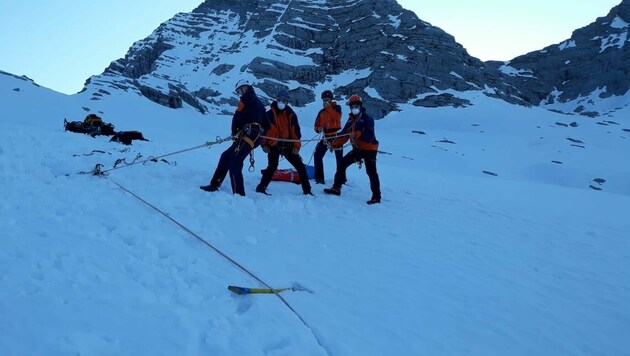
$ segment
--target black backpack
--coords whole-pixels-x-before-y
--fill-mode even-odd
[[[94,137],[97,135],[105,135],[109,136],[114,135],[115,131],[114,125],[108,123],[108,124],[103,123],[94,125],[88,125],[85,120],[83,121],[76,121],[68,122],[67,119],[64,119],[64,130],[67,131],[78,133],[88,134]]]

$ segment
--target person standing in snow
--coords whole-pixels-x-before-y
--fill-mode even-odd
[[[334,148],[342,147],[345,142],[349,139],[352,145],[352,150],[342,158],[341,163],[336,172],[333,186],[324,190],[325,194],[341,195],[341,187],[346,176],[346,171],[349,166],[355,163],[363,161],[370,181],[370,185],[372,193],[372,198],[366,203],[370,205],[380,203],[381,199],[380,183],[376,165],[376,159],[379,141],[376,138],[374,130],[374,119],[367,114],[360,95],[352,95],[347,102],[351,111],[349,118],[344,127],[339,133],[339,137],[332,144]]]
[[[265,138],[262,143],[262,149],[268,156],[268,166],[263,172],[261,180],[256,189],[256,192],[269,195],[266,190],[279,163],[279,157],[282,155],[297,170],[304,195],[312,195],[310,183],[307,175],[306,168],[299,153],[301,146],[301,133],[297,115],[289,105],[289,94],[286,90],[280,89],[276,96],[276,100],[272,102],[270,110],[266,113],[270,128],[266,135],[269,138]]]
[[[231,185],[233,194],[245,196],[243,177],[242,170],[243,166],[243,162],[253,149],[260,145],[262,134],[266,128],[262,126],[266,123],[265,112],[265,107],[257,96],[250,82],[246,80],[240,80],[236,86],[235,93],[240,96],[240,101],[232,119],[231,130],[231,134],[234,139],[233,144],[222,153],[217,167],[211,180],[209,185],[199,187],[203,190],[210,192],[217,191],[220,187],[228,172],[229,172]]]
[[[327,150],[331,145],[337,133],[341,128],[342,108],[333,99],[333,94],[331,90],[326,90],[320,95],[323,102],[323,107],[318,114],[314,126],[314,132],[323,133],[324,137],[318,143],[314,152],[315,180],[316,184],[325,184],[324,173],[323,158]],[[334,150],[338,170],[343,156],[343,148]]]

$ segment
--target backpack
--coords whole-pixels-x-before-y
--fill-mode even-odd
[[[90,126],[100,126],[103,124],[103,120],[98,115],[94,114],[88,114],[84,120],[84,124]]]
[[[65,119],[64,120],[64,130],[67,131],[78,133],[91,134],[92,132],[88,126],[84,125],[84,123],[80,121],[74,121],[70,122]]]
[[[105,123],[101,125],[100,130],[100,135],[103,135],[110,136],[115,134],[115,128],[113,124],[109,123],[105,124]]]
[[[148,141],[143,135],[141,132],[137,131],[122,131],[115,133],[110,140],[110,142],[117,142],[121,143],[125,145],[131,145],[133,140],[137,140]]]
[[[115,134],[115,128],[113,124],[108,123],[106,124],[101,121],[101,125],[97,124],[91,125],[85,123],[85,121],[75,121],[69,122],[64,118],[64,130],[77,133],[81,133],[88,134],[92,136],[101,135],[105,135],[110,136]]]

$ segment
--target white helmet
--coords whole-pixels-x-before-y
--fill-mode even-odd
[[[245,79],[241,79],[236,82],[235,90],[236,90],[243,86],[252,86],[251,82],[249,80]]]

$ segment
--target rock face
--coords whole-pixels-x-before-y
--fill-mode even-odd
[[[289,90],[293,106],[302,106],[319,99],[320,92],[330,88],[340,102],[352,94],[361,95],[375,117],[380,118],[404,104],[432,107],[447,106],[459,107],[472,104],[457,94],[466,91],[480,91],[488,95],[519,105],[546,105],[569,101],[603,87],[601,96],[620,95],[628,90],[628,26],[628,0],[612,10],[608,16],[574,33],[573,38],[561,44],[519,57],[507,63],[491,62],[485,63],[473,57],[446,32],[421,20],[412,12],[405,10],[394,0],[260,0],[253,2],[237,2],[230,0],[207,0],[190,13],[177,15],[161,25],[148,37],[135,43],[124,58],[114,61],[101,75],[90,77],[84,89],[96,100],[117,90],[132,91],[166,107],[178,108],[186,104],[202,111],[236,103],[233,86],[240,78],[252,81],[261,95],[270,99],[280,89]],[[581,104],[583,113],[592,113],[587,105]]]
[[[571,38],[557,45],[549,46],[539,51],[529,53],[505,63],[499,62],[487,62],[492,66],[500,69],[517,80],[513,84],[520,88],[524,96],[528,97],[532,104],[552,107],[556,104],[570,103],[564,106],[558,105],[558,109],[590,116],[598,115],[589,109],[594,100],[625,95],[630,88],[630,36],[628,35],[630,22],[630,0],[623,0],[620,5],[613,8],[607,16],[598,18],[594,23],[573,32]]]
[[[301,106],[319,99],[320,91],[331,88],[340,101],[352,94],[360,94],[376,118],[380,118],[404,103],[431,106],[461,106],[463,100],[452,94],[459,91],[478,90],[510,102],[527,105],[528,101],[511,82],[510,77],[474,58],[446,32],[421,20],[412,12],[405,10],[394,0],[337,0],[333,1],[313,0],[261,0],[254,2],[237,2],[225,0],[207,0],[189,14],[179,14],[163,24],[149,37],[134,44],[124,58],[111,63],[103,74],[91,78],[85,87],[95,91],[102,86],[134,91],[160,104],[175,108],[187,103],[203,112],[211,105],[230,103],[234,98],[233,93],[218,92],[216,88],[249,77],[268,98],[281,88],[290,90],[293,105]],[[450,95],[440,95],[449,90]]]

